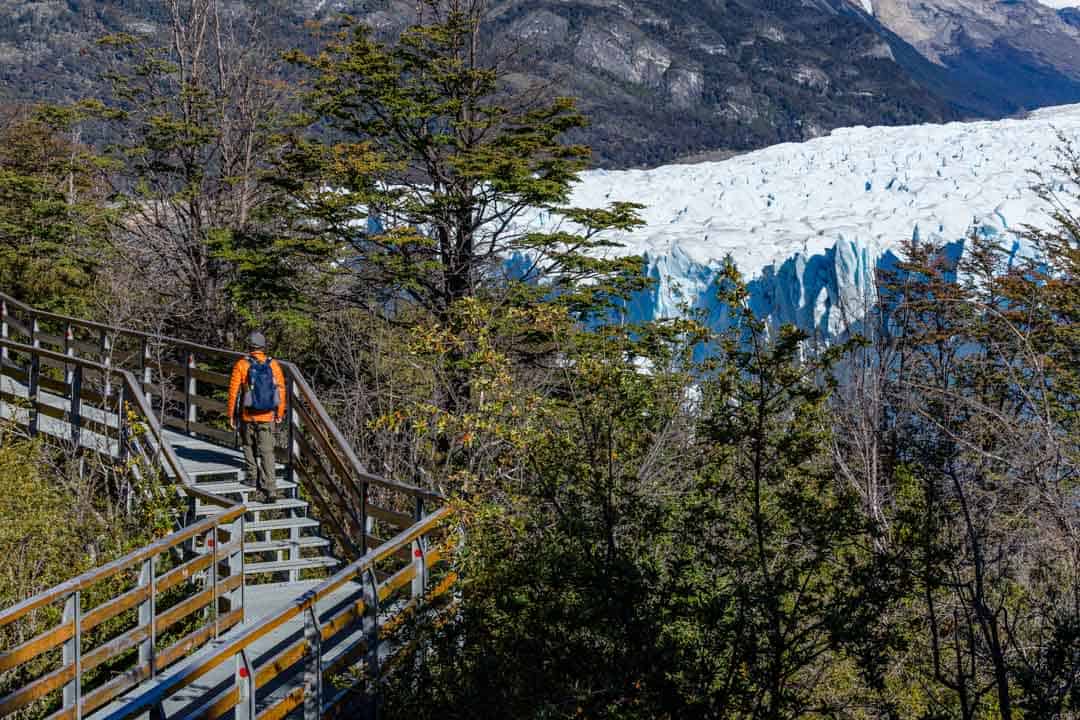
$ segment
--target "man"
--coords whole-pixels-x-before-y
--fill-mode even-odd
[[[283,420],[286,409],[286,384],[280,365],[266,355],[266,339],[262,333],[255,331],[248,336],[248,356],[237,360],[232,371],[229,390],[230,426],[236,430],[239,415],[240,433],[249,481],[255,481],[257,499],[263,502],[273,502],[281,497],[276,486],[274,445],[274,426]]]

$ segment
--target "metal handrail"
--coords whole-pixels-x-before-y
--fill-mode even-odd
[[[177,457],[170,443],[165,440],[162,427],[134,375],[127,370],[106,366],[86,359],[20,343],[0,337],[0,347],[32,355],[49,358],[57,362],[80,367],[119,377],[147,425],[174,477],[183,487],[185,493],[206,502],[222,507],[229,508],[242,507],[242,505],[223,497],[212,494],[198,488]]]
[[[101,720],[120,720],[144,713],[158,706],[171,696],[225,662],[239,655],[259,639],[304,613],[315,608],[317,602],[328,597],[347,583],[374,570],[377,564],[417,541],[447,520],[454,513],[451,507],[443,507],[420,522],[367,553],[279,611],[252,624],[223,643],[204,649],[180,670],[139,694],[126,696],[122,706],[110,713],[101,715]],[[245,677],[254,680],[249,672]]]
[[[424,595],[430,566],[446,560],[439,551],[428,551],[426,536],[454,512],[441,493],[377,476],[366,470],[298,368],[291,362],[281,362],[289,383],[291,405],[294,393],[302,402],[295,409],[324,459],[312,454],[311,447],[294,458],[303,463],[331,461],[329,466],[323,464],[320,479],[339,477],[360,491],[361,519],[366,515],[404,529],[389,541],[373,540],[382,543],[281,611],[262,619],[221,645],[204,648],[174,676],[123,701],[122,708],[108,717],[125,717],[148,708],[231,657],[248,662],[244,648],[304,612],[306,625],[314,624],[315,632],[308,627],[301,642],[317,651],[304,656],[309,664],[317,660],[322,639],[358,620],[352,613],[364,608],[365,646],[376,663],[380,625],[378,604],[412,581],[412,608]],[[36,310],[1,292],[2,319],[34,340],[30,346],[6,338],[7,324],[0,342],[5,353],[27,353],[50,360],[52,364],[96,370],[106,378],[105,397],[109,397],[108,378],[119,378],[127,397],[143,419],[163,461],[188,496],[226,507],[224,512],[183,529],[167,537],[0,612],[0,628],[36,609],[65,597],[77,607],[80,590],[141,563],[151,563],[155,556],[209,531],[213,533],[231,519],[240,524],[241,576],[238,583],[243,587],[243,516],[247,507],[196,488],[161,429],[167,417],[172,425],[177,419],[167,415],[163,398],[161,420],[156,414],[143,388],[151,376],[145,369],[141,380],[126,369],[110,366],[106,334],[143,341],[143,362],[147,361],[147,342],[163,342],[187,351],[230,359],[245,356],[241,353]],[[314,613],[315,603],[362,575],[362,598],[330,620],[325,632],[318,629],[319,622]],[[416,499],[411,525],[410,515],[367,505],[367,486],[378,486]],[[256,675],[238,673],[232,703],[238,705],[242,701],[241,678],[246,678],[246,696],[250,702],[256,689],[270,677],[276,677],[285,670],[275,662],[263,666]],[[101,333],[100,355],[106,362],[99,363],[74,355],[74,349],[96,346],[75,340],[72,328],[86,328]],[[374,566],[393,556],[409,561],[404,567],[378,583]],[[188,383],[194,377],[213,386],[225,381],[222,375],[198,370],[190,354],[186,367]],[[299,697],[318,698],[318,705],[323,705],[321,679],[314,690],[309,677],[321,677],[322,673],[308,670]],[[63,338],[39,331],[39,320],[65,323],[68,331]],[[188,397],[217,412],[223,404],[197,395],[194,383],[189,386]],[[26,328],[8,315],[8,306],[22,312],[31,320]],[[452,585],[456,576],[451,572],[430,595],[439,595]],[[39,347],[39,340],[55,345],[63,341],[65,354]],[[425,515],[424,501],[435,500],[444,505],[436,511]],[[290,463],[303,444],[294,445],[290,427]],[[82,708],[78,694],[73,705],[58,716]],[[358,525],[364,544],[369,540],[364,521]],[[87,707],[98,707],[106,696],[100,693]],[[120,690],[119,684],[108,688],[110,694]],[[292,703],[298,695],[294,692],[286,700]],[[339,502],[348,503],[348,496],[338,497]],[[330,707],[342,699],[338,697],[325,706]],[[295,420],[290,406],[290,424]]]
[[[443,502],[447,499],[444,494],[399,481],[393,480],[370,473],[358,458],[298,367],[291,362],[278,360],[285,372],[287,379],[296,384],[316,414],[317,418],[337,446],[336,450],[355,475],[356,479],[416,497]],[[18,309],[31,316],[106,333],[152,342],[164,343],[181,349],[235,361],[248,355],[245,353],[196,343],[165,335],[158,335],[39,310],[27,305],[0,291],[0,301]]]
[[[58,366],[75,369],[64,383],[71,413],[64,420],[74,430],[83,398],[81,378],[87,370],[97,372],[105,383],[104,394],[92,394],[105,401],[98,411],[105,413],[104,432],[109,433],[110,400],[116,398],[117,449],[123,451],[125,415],[129,405],[134,407],[156,446],[156,456],[168,466],[181,490],[190,498],[223,507],[223,511],[0,611],[0,628],[13,624],[39,609],[60,601],[65,601],[64,621],[58,627],[42,632],[18,646],[0,654],[0,667],[13,668],[63,643],[65,655],[61,669],[26,683],[0,700],[0,715],[37,701],[60,684],[64,686],[64,707],[57,717],[80,717],[83,709],[92,709],[183,656],[174,645],[157,658],[152,646],[158,621],[166,628],[184,614],[216,601],[220,593],[237,592],[240,602],[218,621],[185,637],[181,643],[200,643],[217,636],[220,631],[243,620],[243,521],[247,506],[197,488],[177,457],[138,382],[130,372],[79,357],[0,338],[5,364],[12,353],[31,356],[31,378],[35,377],[36,368],[46,359]],[[85,614],[88,628],[141,603],[147,607],[140,610],[140,626],[86,653],[82,652],[82,594],[99,583],[141,565],[140,587],[102,603]],[[160,578],[162,589],[181,582],[199,568],[208,569],[211,587],[158,617],[155,610],[156,595],[155,560],[161,555],[202,536],[207,538],[205,559],[187,561],[173,572]],[[83,696],[81,657],[94,667],[134,647],[139,647],[139,659],[134,669]],[[40,386],[31,379],[27,390],[32,412],[39,412],[44,403]],[[216,562],[236,556],[235,573],[219,580]],[[232,536],[228,546],[218,548],[219,532],[223,530]]]

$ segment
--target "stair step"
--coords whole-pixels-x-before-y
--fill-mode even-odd
[[[246,495],[256,491],[254,486],[239,482],[213,482],[209,483],[197,483],[196,487],[200,490],[219,495],[236,494]],[[297,488],[296,483],[290,483],[279,480],[276,484],[279,492],[284,492]]]
[[[245,563],[244,570],[245,574],[250,574],[319,568],[327,568],[336,566],[340,563],[337,559],[325,556],[320,556],[295,560],[278,561],[255,563]]]
[[[296,527],[319,527],[319,521],[308,517],[292,517],[265,521],[253,522],[246,522],[244,528],[246,532],[257,532],[271,530],[289,529]]]
[[[304,500],[289,498],[284,498],[270,503],[253,502],[246,505],[249,512],[257,511],[280,510],[304,509],[308,507],[308,503]],[[223,508],[213,505],[205,504],[196,509],[197,516],[210,516],[218,514],[222,512]]]
[[[293,540],[289,539],[285,540],[275,540],[267,542],[246,542],[244,548],[246,552],[257,552],[287,550],[297,546],[301,548],[319,547],[330,546],[330,540],[317,536],[308,536]]]

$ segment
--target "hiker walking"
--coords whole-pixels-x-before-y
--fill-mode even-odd
[[[266,354],[266,339],[262,333],[255,331],[248,336],[248,355],[237,360],[232,371],[229,390],[230,426],[236,430],[239,415],[239,427],[249,482],[254,481],[256,488],[256,498],[263,502],[273,502],[281,497],[277,489],[275,475],[274,426],[283,420],[286,409],[286,384],[280,365]]]

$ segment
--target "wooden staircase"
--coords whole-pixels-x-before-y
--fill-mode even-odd
[[[347,711],[373,717],[379,705],[381,680],[398,656],[394,631],[408,614],[433,611],[432,602],[452,588],[456,577],[448,566],[451,510],[440,493],[372,475],[361,465],[298,369],[286,361],[287,411],[278,452],[278,484],[286,497],[271,503],[254,502],[241,455],[224,423],[227,370],[239,353],[38,311],[0,292],[0,418],[78,453],[95,453],[127,466],[135,473],[160,472],[185,499],[187,510],[170,536],[0,612],[0,638],[19,638],[0,647],[0,673],[15,672],[21,683],[0,700],[0,715],[58,718],[196,717],[279,718],[295,715],[311,720]],[[27,640],[20,627],[47,625]]]

